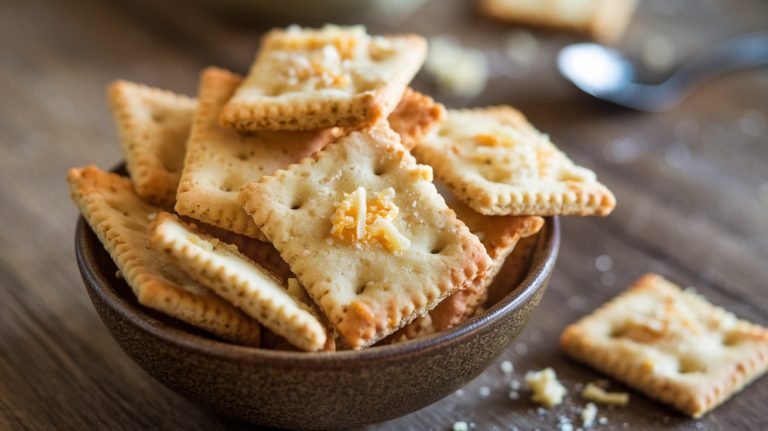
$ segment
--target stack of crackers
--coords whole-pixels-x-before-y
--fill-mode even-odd
[[[608,215],[615,205],[614,195],[589,170],[576,165],[510,106],[451,111],[407,86],[426,58],[425,39],[415,35],[370,36],[363,27],[326,27],[319,29],[290,28],[274,30],[265,35],[251,70],[246,78],[216,67],[202,71],[197,99],[124,81],[109,86],[109,98],[123,146],[129,178],[90,166],[69,170],[68,179],[73,199],[111,256],[140,303],[234,343],[256,347],[310,351],[365,348],[379,342],[397,342],[452,328],[481,310],[491,284],[520,239],[534,235],[551,215]],[[524,259],[509,260],[520,268]]]

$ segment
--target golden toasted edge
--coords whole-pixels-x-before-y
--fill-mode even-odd
[[[240,202],[271,241],[280,232],[273,232],[267,224],[274,214],[264,204],[268,197],[269,193],[262,191],[274,182],[281,182],[290,175],[295,166],[315,164],[324,157],[333,157],[334,149],[343,145],[346,140],[342,139],[328,145],[322,150],[285,169],[279,170],[270,176],[264,177],[259,181],[245,186],[240,193]],[[463,235],[461,245],[468,259],[459,267],[451,269],[448,279],[442,277],[437,284],[438,290],[442,293],[429,310],[452,293],[462,288],[467,281],[488,270],[492,262],[481,243],[455,215],[454,211],[448,211],[449,219],[445,226],[455,225]],[[399,326],[392,329],[383,324],[383,329],[377,330],[377,322],[387,321],[388,315],[379,316],[365,304],[359,301],[353,301],[350,305],[350,317],[335,327],[351,348],[360,349],[375,343],[379,340],[415,319],[417,314],[401,320]],[[417,165],[416,161],[400,143],[398,139],[392,139],[394,134],[386,123],[379,122],[366,131],[352,133],[368,133],[372,136],[383,136],[382,149],[400,160],[400,166],[413,170]],[[293,270],[293,263],[287,259],[289,265]]]
[[[590,318],[598,318],[609,309],[633,296],[637,291],[649,289],[680,293],[680,288],[656,274],[649,273],[642,276],[628,289],[564,330],[560,340],[561,348],[570,356],[652,397],[660,400],[695,418],[700,417],[728,399],[768,370],[768,329],[740,319],[737,324],[744,330],[766,341],[766,345],[755,351],[753,356],[744,358],[739,361],[727,380],[712,383],[706,392],[702,393],[695,389],[675,384],[662,377],[648,374],[642,367],[634,367],[610,349],[592,347],[590,337],[580,325],[584,320]],[[702,299],[701,304],[712,310],[719,310],[720,308]]]
[[[231,99],[221,111],[219,119],[223,126],[243,131],[274,130],[314,130],[335,127],[362,127],[371,125],[392,113],[401,99],[409,82],[421,66],[426,58],[426,41],[420,36],[412,34],[388,36],[388,37],[406,40],[406,48],[399,51],[402,56],[401,65],[390,79],[374,89],[360,93],[352,94],[348,100],[323,101],[310,96],[306,101],[289,103],[273,100],[267,96],[256,102],[239,102]],[[262,43],[262,49],[269,37],[275,37],[277,29],[267,35]],[[257,55],[256,62],[261,59]]]
[[[234,245],[224,243],[199,231],[195,227],[186,224],[173,215],[162,211],[150,226],[150,244],[157,251],[165,254],[191,277],[230,302],[258,321],[302,350],[315,351],[322,349],[326,342],[326,330],[313,311],[288,293],[283,283],[267,270],[240,253]],[[167,231],[175,227],[180,228],[184,233],[184,239],[180,241]],[[229,262],[217,261],[214,256],[235,259],[241,266],[235,267]],[[198,245],[201,240],[208,245]]]
[[[441,152],[428,146],[417,144],[412,151],[419,161],[433,166],[435,177],[441,181],[459,198],[467,205],[480,214],[492,216],[517,215],[544,216],[564,215],[583,216],[608,216],[616,206],[616,200],[613,194],[606,186],[598,182],[574,185],[574,189],[564,193],[554,193],[542,191],[518,190],[505,192],[489,190],[487,184],[463,178],[445,159]],[[477,108],[450,110],[457,113],[479,113],[491,116],[505,123],[526,131],[536,131],[520,111],[504,105]]]
[[[118,132],[126,162],[127,169],[132,180],[137,194],[150,203],[167,206],[173,206],[180,174],[169,172],[162,167],[162,163],[159,158],[143,145],[143,139],[140,133],[142,121],[134,111],[131,101],[134,98],[134,103],[141,104],[141,98],[150,97],[163,100],[169,105],[177,105],[180,110],[195,110],[197,103],[196,99],[161,89],[123,80],[118,80],[109,85],[107,90],[108,100]]]
[[[199,104],[193,123],[183,168],[176,196],[175,211],[179,214],[237,233],[262,240],[266,239],[259,229],[247,215],[239,208],[234,208],[229,200],[216,193],[211,193],[207,190],[195,187],[191,166],[198,164],[198,141],[206,141],[210,118],[215,117],[221,99],[231,94],[242,78],[238,75],[223,69],[215,67],[209,67],[201,71],[199,89]]]
[[[443,105],[434,101],[431,97],[418,92],[408,87],[398,105],[388,118],[389,123],[391,128],[400,135],[402,144],[409,150],[413,148],[419,140],[424,136],[437,124],[444,118],[445,113],[445,109]]]
[[[123,229],[131,230],[146,243],[148,239],[147,227],[150,219],[130,221],[136,225],[131,227],[120,226],[122,222],[114,218],[105,207],[109,205],[103,191],[126,193],[140,204],[145,206],[135,194],[131,182],[126,178],[102,171],[93,165],[68,170],[67,178],[72,199],[111,257],[136,296],[139,303],[231,341],[242,345],[258,346],[260,342],[260,327],[258,323],[234,307],[212,294],[203,296],[193,294],[163,277],[161,269],[151,267],[156,261],[154,256],[147,256],[145,246],[139,249],[130,245],[131,241],[126,239]]]

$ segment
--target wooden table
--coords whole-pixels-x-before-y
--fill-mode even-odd
[[[247,428],[208,413],[159,385],[129,360],[110,337],[96,315],[82,287],[73,256],[73,232],[76,216],[63,180],[67,168],[92,163],[108,169],[121,159],[117,138],[104,98],[104,86],[113,79],[124,78],[193,94],[199,69],[213,64],[245,72],[267,23],[232,25],[195,6],[163,6],[149,0],[117,2],[109,5],[93,0],[59,2],[6,0],[0,7],[0,361],[0,429],[173,429],[204,430]],[[407,30],[432,35],[453,33],[466,43],[489,51],[495,75],[485,93],[475,100],[441,99],[450,106],[508,103],[518,106],[577,161],[593,168],[618,197],[618,208],[608,219],[564,218],[560,259],[545,299],[522,335],[500,359],[512,360],[517,380],[528,370],[552,366],[572,393],[568,406],[539,415],[524,391],[518,401],[508,399],[508,382],[496,365],[455,394],[427,408],[370,429],[448,429],[458,419],[476,424],[476,429],[553,429],[560,414],[575,418],[572,407],[583,404],[573,387],[600,378],[598,374],[565,358],[556,345],[561,328],[608,299],[646,271],[656,271],[686,286],[693,286],[717,304],[755,322],[768,325],[768,74],[765,69],[733,74],[708,84],[675,110],[660,115],[645,115],[600,105],[567,86],[554,72],[554,50],[572,38],[550,34],[539,38],[539,52],[530,63],[516,65],[504,56],[503,44],[510,27],[480,18],[466,1],[434,1],[409,19],[370,25],[373,31]],[[722,38],[768,27],[768,2],[712,0],[669,5],[666,1],[644,2],[622,47],[637,54],[650,34],[673,42],[679,59]],[[610,423],[599,429],[768,429],[768,378],[764,378],[706,417],[695,422],[634,392],[630,407],[600,412]],[[431,92],[429,82],[421,75],[414,85]]]

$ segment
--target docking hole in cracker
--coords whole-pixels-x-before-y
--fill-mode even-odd
[[[337,126],[357,127],[372,123],[389,115],[400,101],[408,84],[423,63],[426,55],[426,42],[422,37],[414,35],[369,36],[363,26],[343,27],[328,25],[320,29],[306,29],[295,26],[273,30],[264,37],[258,54],[248,76],[221,112],[221,122],[226,126],[245,131],[268,130],[312,130]]]

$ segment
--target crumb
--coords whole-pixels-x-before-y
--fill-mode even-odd
[[[629,394],[625,392],[608,392],[600,385],[593,383],[588,383],[581,393],[582,397],[588,400],[597,402],[602,404],[626,406],[629,401]]]
[[[597,422],[599,425],[603,425],[603,426],[608,424],[608,419],[605,417],[600,417]]]
[[[466,421],[458,421],[453,424],[452,429],[454,431],[468,431],[469,427]]]
[[[487,60],[482,52],[476,49],[463,47],[454,39],[450,37],[435,37],[430,40],[430,46],[428,58],[425,64],[425,70],[434,76],[440,92],[459,97],[473,97],[478,95],[484,90],[488,76]]]
[[[521,384],[518,379],[517,381],[516,379],[511,381],[510,382],[510,388],[515,391],[520,389],[521,385]]]
[[[479,388],[479,396],[482,398],[486,398],[490,396],[490,390],[487,386],[483,386]]]
[[[123,278],[122,277],[122,274],[120,270],[117,270],[115,273],[115,277],[119,279]]]
[[[555,372],[552,368],[547,368],[537,372],[528,372],[525,376],[526,382],[533,392],[531,399],[534,401],[547,407],[551,407],[561,404],[566,393],[566,389],[557,379]]]
[[[458,389],[455,393],[456,395],[460,397],[464,395],[464,393],[463,389]]]
[[[500,368],[503,373],[507,375],[511,374],[514,370],[514,367],[511,361],[505,360],[500,364]]]
[[[594,403],[589,402],[586,406],[582,411],[581,415],[582,423],[585,428],[591,428],[594,424],[597,413],[597,408]]]

